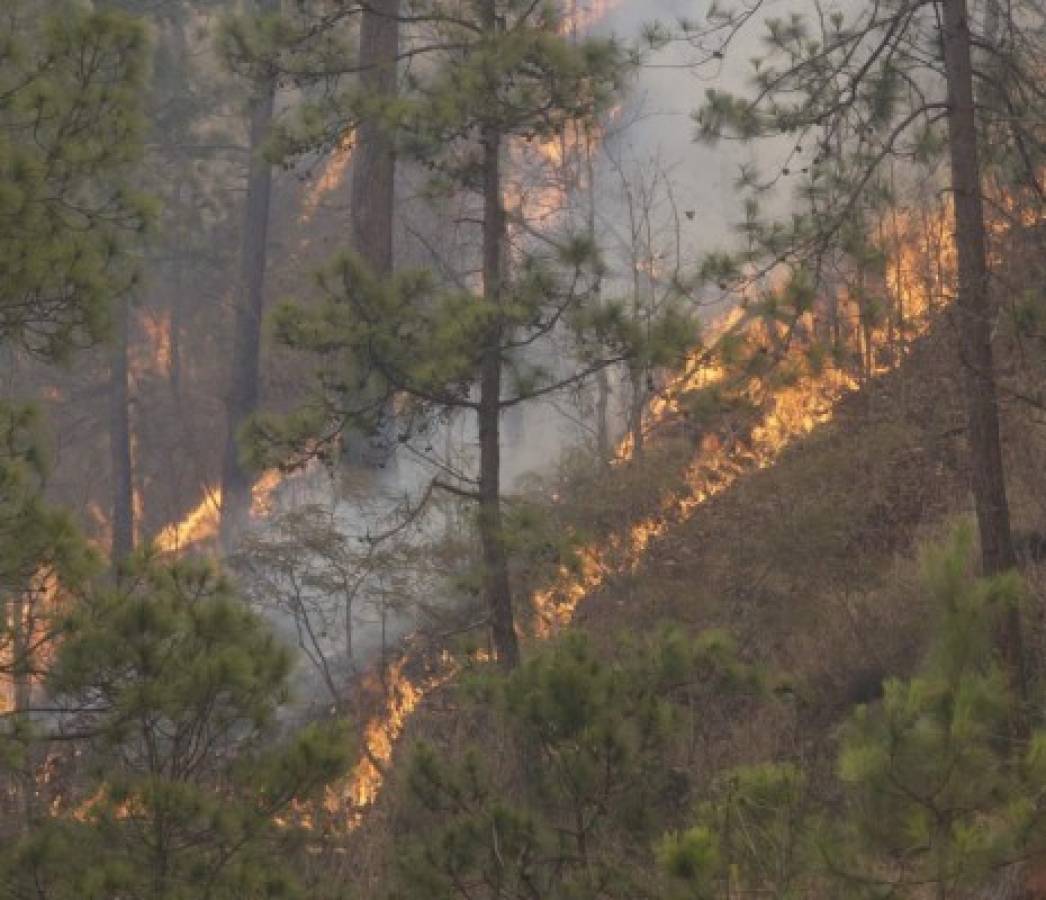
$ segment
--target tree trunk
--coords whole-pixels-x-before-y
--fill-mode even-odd
[[[171,277],[172,294],[169,302],[170,316],[170,353],[169,382],[172,397],[180,414],[183,395],[182,337],[185,300],[185,265],[184,246],[176,242],[172,248]],[[178,222],[174,229],[176,234],[187,238],[187,229],[182,224],[186,211],[183,201],[184,182],[180,181],[174,192],[174,209]]]
[[[637,460],[642,458],[645,447],[644,418],[646,399],[646,388],[643,371],[634,367],[630,371],[630,387],[629,426],[632,442],[632,459]]]
[[[269,133],[273,115],[276,85],[275,76],[269,76],[256,83],[249,114],[249,161],[245,215],[241,241],[241,260],[240,294],[236,305],[231,387],[228,402],[228,431],[223,462],[221,504],[221,535],[223,546],[229,547],[237,531],[246,523],[251,503],[251,477],[241,464],[238,438],[241,427],[256,410],[259,393],[259,369],[272,180],[271,164],[263,157],[264,143]],[[279,10],[279,0],[259,0],[257,6],[260,13],[271,13]]]
[[[391,273],[393,266],[393,224],[396,164],[392,137],[376,117],[360,121],[356,131],[352,165],[350,212],[352,246],[375,273],[383,276]],[[397,60],[399,48],[400,0],[375,0],[363,10],[359,40],[360,84],[369,96],[391,98],[397,94]],[[385,408],[379,434],[366,434],[363,428],[349,427],[342,436],[343,453],[348,461],[369,466],[383,466],[392,454],[395,441],[391,434],[392,406]]]
[[[362,121],[357,130],[352,170],[350,214],[354,249],[363,257],[374,271],[383,275],[391,272],[393,253],[393,220],[395,173],[394,147],[391,137],[378,120],[371,118]],[[397,93],[397,59],[399,47],[399,14],[400,0],[375,0],[365,8],[362,18],[359,42],[360,85],[368,95],[391,97]]]
[[[502,325],[496,319],[487,336],[481,360],[478,424],[480,452],[479,499],[479,526],[482,549],[483,589],[489,612],[495,654],[500,666],[509,670],[518,666],[520,654],[513,613],[507,554],[504,540],[500,488],[500,429],[502,361],[501,357]],[[485,302],[496,307],[500,302],[505,221],[502,203],[500,171],[501,135],[497,125],[485,125],[482,131],[483,154],[483,285]],[[497,26],[495,5],[488,0],[486,27],[493,31]]]
[[[609,376],[606,368],[600,368],[596,374],[596,435],[597,453],[601,463],[606,464],[611,461],[613,453],[611,447],[609,421],[609,405],[611,389]]]
[[[125,297],[118,300],[115,307],[116,323],[114,345],[112,349],[110,369],[110,445],[112,488],[112,532],[111,559],[116,562],[130,555],[134,548],[134,518],[129,379],[128,356],[130,324],[129,300]]]
[[[171,215],[173,220],[165,243],[171,259],[170,279],[171,283],[169,344],[170,350],[169,383],[179,421],[183,419],[183,330],[186,301],[185,290],[187,264],[191,257],[190,221],[195,200],[189,175],[195,162],[191,157],[186,163],[179,163],[179,171],[171,195]],[[193,50],[188,39],[187,29],[191,25],[184,23],[175,11],[164,23],[164,40],[173,59],[183,61],[183,66],[188,66]],[[179,87],[182,99],[189,96],[192,90],[187,69],[182,67],[177,73],[183,82]]]
[[[610,379],[606,368],[600,368],[596,374],[596,419],[595,424],[597,453],[601,463],[608,464],[611,459],[609,420]],[[594,143],[590,129],[586,130],[585,153],[586,176],[588,191],[587,226],[587,235],[593,246],[597,246],[597,216],[594,153]],[[593,289],[594,305],[597,309],[601,306],[602,288],[602,276],[598,275]],[[577,21],[573,15],[571,21]]]
[[[1011,569],[1016,564],[1004,477],[997,396],[995,391],[991,327],[993,314],[989,290],[985,233],[973,87],[970,35],[966,0],[945,0],[943,6],[943,39],[949,98],[949,137],[956,248],[958,259],[958,299],[956,309],[958,320],[960,359],[965,397],[972,486],[979,528],[984,575],[992,575]],[[999,645],[1017,696],[1024,697],[1023,653],[1019,610],[1009,610],[1000,629]]]

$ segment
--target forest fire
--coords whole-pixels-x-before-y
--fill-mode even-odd
[[[702,440],[682,477],[683,489],[663,500],[657,513],[632,524],[627,531],[581,549],[571,567],[563,567],[552,584],[530,598],[537,616],[533,635],[545,640],[571,623],[579,604],[614,574],[636,570],[654,541],[692,516],[704,503],[727,489],[745,475],[773,464],[781,452],[831,418],[840,399],[860,387],[859,379],[839,368],[827,368],[808,372],[785,386],[770,389],[762,404],[765,412],[746,437],[726,441],[712,433]],[[363,734],[369,754],[379,765],[364,755],[339,799],[351,803],[350,828],[355,828],[362,820],[362,810],[376,801],[386,776],[381,767],[388,763],[408,717],[426,695],[450,681],[457,670],[452,658],[444,657],[438,674],[414,683],[405,674],[406,655],[390,669],[384,712],[368,721]],[[707,360],[704,352],[694,355],[678,377],[652,398],[648,412],[654,425],[678,413],[682,399],[688,393],[721,382],[727,373],[719,363]],[[889,285],[902,293],[908,309],[910,337],[925,333],[944,279],[950,278],[950,265],[940,263],[930,291],[922,279],[905,278]],[[709,329],[708,347],[743,325],[744,311],[736,307]],[[903,271],[922,271],[930,247],[902,243]],[[619,446],[617,459],[624,462],[634,454],[628,435]],[[884,365],[871,374],[882,375],[893,367]],[[942,227],[946,210],[940,213]]]
[[[318,178],[309,188],[302,201],[302,209],[298,223],[303,226],[308,224],[314,217],[326,197],[341,185],[352,159],[355,142],[355,132],[351,130],[343,135],[327,160],[325,160]]]
[[[171,318],[169,310],[142,309],[137,316],[137,320],[141,334],[144,338],[143,342],[133,342],[129,347],[131,371],[137,379],[148,373],[165,376],[169,374],[172,363],[171,332]]]
[[[49,659],[53,651],[50,626],[59,598],[61,587],[55,573],[42,567],[38,572],[31,576],[23,591],[4,605],[0,649],[0,715],[27,708],[30,701],[30,695],[39,678],[39,673],[46,670]]]
[[[364,688],[372,692],[383,691],[384,699],[382,712],[368,721],[362,736],[365,752],[350,774],[345,790],[328,789],[326,804],[328,811],[336,814],[348,804],[347,827],[354,830],[361,823],[364,810],[377,799],[384,781],[386,766],[391,762],[395,745],[414,710],[424,697],[451,679],[458,669],[444,656],[439,671],[416,684],[403,672],[411,657],[405,655],[389,667],[381,684],[375,674],[370,675]]]
[[[420,898],[850,896],[856,889],[909,898],[1036,893],[1046,830],[1044,673],[1034,664],[1044,614],[1046,324],[1042,66],[1046,29],[1039,3],[706,3],[687,10],[610,0],[522,3],[377,0],[165,0],[161,3],[3,0],[0,64],[0,336],[4,340],[0,516],[0,891],[5,897],[352,896]]]
[[[633,524],[627,532],[601,544],[588,546],[578,554],[576,567],[563,569],[554,584],[531,598],[538,616],[534,637],[548,638],[571,621],[579,603],[600,586],[611,573],[636,567],[653,541],[694,513],[705,501],[726,489],[745,473],[771,464],[785,447],[831,417],[833,405],[857,384],[851,377],[837,370],[829,370],[777,392],[764,419],[753,431],[749,440],[727,445],[705,441],[684,475],[685,492],[667,499],[657,515]],[[327,802],[329,808],[339,802],[350,804],[349,825],[354,829],[362,819],[362,810],[376,801],[386,776],[381,767],[391,761],[395,743],[404,729],[407,718],[427,694],[447,683],[457,671],[452,658],[444,657],[438,673],[419,682],[412,682],[405,673],[407,654],[389,669],[385,708],[364,726],[366,753],[352,773],[342,795]],[[659,395],[651,410],[659,419],[675,411],[683,393],[719,381],[724,374],[717,365],[696,366]],[[621,449],[622,458],[631,454],[626,442]],[[733,324],[738,314],[731,314],[726,321]]]
[[[154,547],[161,553],[177,553],[192,545],[212,540],[219,534],[221,520],[221,488],[216,486],[206,487],[203,499],[182,519],[165,527],[153,540]],[[279,470],[267,470],[258,480],[252,488],[251,516],[262,517],[269,513],[274,492],[284,480]]]
[[[672,527],[687,520],[706,501],[725,490],[745,474],[771,465],[782,451],[821,424],[830,421],[839,400],[862,385],[856,377],[840,368],[826,368],[807,372],[792,383],[772,390],[762,403],[765,412],[746,439],[723,440],[715,434],[706,435],[684,475],[682,491],[664,500],[658,513],[634,524],[626,534],[580,550],[575,568],[563,568],[554,584],[536,594],[533,601],[538,617],[537,636],[548,637],[571,622],[579,602],[602,585],[612,573],[631,570],[638,566],[650,543]],[[892,242],[882,248],[887,257],[885,286],[906,314],[905,337],[914,339],[927,331],[933,314],[947,298],[941,295],[954,278],[954,247],[948,225],[952,211],[942,206],[911,229],[898,226],[909,217],[894,213]],[[726,374],[717,364],[690,364],[682,375],[651,401],[649,414],[655,424],[678,411],[679,399],[687,393],[720,382]],[[711,329],[709,347],[743,324],[743,311],[738,306]],[[865,340],[876,346],[887,343],[890,323],[854,337],[859,345]],[[887,374],[901,361],[897,355],[888,363],[871,364],[869,376]],[[852,301],[847,291],[842,288],[830,302],[845,309]],[[626,436],[619,449],[619,458],[627,460],[634,454],[630,436]],[[812,315],[804,315],[804,327],[812,334],[815,329]]]

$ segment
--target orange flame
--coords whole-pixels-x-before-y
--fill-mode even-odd
[[[181,520],[165,527],[153,540],[153,547],[161,553],[177,553],[191,545],[212,540],[218,535],[221,521],[221,489],[217,485],[205,488],[204,498]],[[252,487],[251,516],[262,517],[270,511],[274,492],[284,480],[279,470],[267,470]]]
[[[137,320],[141,331],[145,338],[144,343],[132,342],[129,349],[131,371],[137,379],[147,373],[152,373],[165,375],[169,373],[173,360],[171,344],[171,322],[169,310],[155,310],[142,308],[138,313]]]
[[[30,691],[39,680],[39,672],[45,670],[54,649],[49,638],[49,626],[60,597],[61,587],[54,572],[42,567],[30,578],[26,587],[16,598],[8,598],[0,625],[0,713],[12,712],[29,699],[21,693]],[[17,670],[19,662],[27,669],[20,674]]]
[[[563,30],[569,33],[577,33],[586,31],[603,21],[607,16],[618,4],[619,0],[584,0],[580,2],[574,1],[570,14],[564,24]]]
[[[351,129],[341,137],[330,157],[325,161],[320,176],[307,192],[303,200],[302,211],[299,220],[299,225],[307,225],[315,215],[325,198],[341,184],[352,158],[354,146],[355,132]]]
[[[664,500],[658,513],[633,524],[626,532],[586,547],[578,555],[575,567],[561,569],[554,583],[531,598],[538,617],[535,636],[547,638],[571,622],[579,603],[604,583],[611,573],[637,568],[652,543],[670,528],[688,520],[703,503],[732,486],[742,475],[770,466],[783,450],[832,417],[839,400],[860,386],[854,376],[835,368],[807,373],[792,384],[774,391],[762,419],[745,441],[725,444],[713,436],[705,438],[683,476],[684,490]],[[404,675],[405,655],[393,669],[385,710],[368,722],[363,735],[371,756],[382,764],[388,763],[408,717],[427,694],[455,676],[457,664],[445,657],[440,673],[416,684]],[[694,357],[684,369],[684,373],[651,401],[650,416],[656,422],[679,410],[681,398],[688,392],[722,381],[726,372],[716,363],[701,363]],[[350,829],[359,826],[364,809],[376,800],[384,783],[384,771],[366,757],[356,767],[340,800],[351,802]],[[926,294],[907,278],[890,285],[898,300],[908,305],[911,329],[917,334],[926,332],[935,305],[922,299]],[[711,329],[710,343],[740,324],[743,311],[736,308]],[[633,454],[629,437],[619,447],[619,458],[627,459]],[[886,364],[872,373],[879,376],[892,368]],[[336,808],[340,797],[329,798],[328,808]],[[938,213],[942,223],[947,212]]]
[[[412,713],[426,695],[449,680],[457,670],[446,657],[439,672],[416,684],[403,673],[409,658],[405,655],[389,667],[385,681],[385,700],[381,713],[371,718],[364,729],[363,740],[366,751],[350,774],[344,790],[333,788],[328,790],[325,804],[329,812],[336,813],[348,802],[348,828],[353,830],[361,823],[364,810],[376,801],[384,781],[384,769],[391,761],[395,745]],[[368,677],[368,688],[379,688],[376,675]]]

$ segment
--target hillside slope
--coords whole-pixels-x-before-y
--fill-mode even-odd
[[[941,537],[969,510],[961,404],[952,371],[950,336],[946,330],[919,341],[901,367],[842,399],[830,420],[782,451],[772,465],[741,476],[732,486],[701,504],[693,514],[650,542],[634,570],[609,577],[579,604],[573,624],[612,655],[622,635],[651,634],[667,622],[693,633],[721,627],[736,637],[741,656],[764,671],[775,688],[765,700],[742,705],[726,702],[708,711],[702,730],[699,781],[725,765],[800,755],[830,763],[835,726],[852,704],[875,699],[884,676],[907,674],[919,663],[931,620],[918,584],[918,546]],[[496,736],[459,701],[451,684],[433,692],[410,719],[395,760],[420,738],[451,754],[467,745],[479,745],[493,759],[505,751],[504,736]],[[388,878],[392,837],[402,826],[403,765],[393,765],[390,785],[354,839],[352,877],[379,895]],[[633,498],[641,512],[648,483],[641,470],[666,464],[655,449],[648,460],[574,487],[576,507],[587,513],[596,532]],[[1033,526],[1038,503],[1021,465],[1014,465],[1015,520],[1019,530]],[[678,461],[680,438],[675,435],[673,455]]]

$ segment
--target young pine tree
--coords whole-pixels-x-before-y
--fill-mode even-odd
[[[4,792],[12,802],[0,826],[0,840],[20,830],[36,813],[33,766],[40,761],[33,747],[32,711],[37,690],[63,629],[66,602],[97,572],[97,558],[84,542],[69,515],[48,505],[43,497],[46,484],[45,450],[39,435],[38,414],[30,408],[0,403],[0,597],[0,735],[0,782],[12,789]]]
[[[1000,621],[1022,602],[1024,588],[1014,572],[981,579],[970,575],[971,533],[966,528],[950,544],[927,553],[924,583],[938,617],[932,646],[920,671],[912,679],[887,679],[881,701],[853,709],[841,731],[835,783],[811,788],[806,774],[793,763],[774,763],[728,771],[719,780],[720,788],[709,802],[701,805],[693,829],[666,837],[660,847],[661,864],[671,875],[681,898],[728,898],[747,891],[781,899],[834,895],[857,898],[959,898],[990,885],[1006,870],[1042,852],[1046,826],[1043,812],[1046,734],[1036,729],[1030,741],[1014,741],[1006,728],[1019,701],[993,639]]]
[[[0,881],[11,886],[14,897],[30,891],[35,897],[173,900],[184,898],[283,898],[300,896],[292,859],[309,835],[298,824],[294,807],[340,774],[348,760],[345,736],[339,730],[312,726],[288,740],[279,739],[275,715],[287,692],[290,657],[259,618],[240,603],[226,582],[206,566],[188,563],[166,566],[138,557],[116,587],[90,592],[74,610],[46,682],[60,734],[80,739],[85,780],[59,802],[68,811],[41,822],[0,856]]]
[[[753,673],[737,661],[732,643],[714,631],[693,640],[671,630],[645,641],[622,645],[616,656],[600,651],[583,634],[572,633],[537,653],[508,675],[498,675],[476,686],[494,719],[484,731],[517,751],[483,756],[475,749],[448,759],[426,744],[415,749],[407,778],[408,804],[403,811],[403,833],[397,848],[396,898],[575,898],[653,898],[661,896],[651,850],[658,829],[684,810],[690,784],[685,767],[672,765],[678,739],[705,698],[754,689]]]

